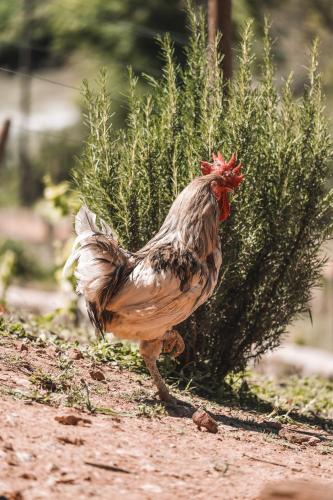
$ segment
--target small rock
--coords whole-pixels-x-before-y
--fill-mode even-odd
[[[333,496],[333,489],[331,485],[317,482],[318,481],[290,480],[281,480],[276,482],[272,482],[265,485],[263,489],[256,498],[258,500],[285,500],[289,499],[306,500],[332,500]]]
[[[273,430],[277,430],[278,431],[282,429],[282,424],[279,422],[272,420],[264,420],[263,423],[265,425],[272,428]]]
[[[81,417],[74,415],[63,415],[59,416],[56,416],[55,419],[58,422],[64,425],[82,425],[91,424],[91,420]]]
[[[74,360],[84,359],[83,358],[82,352],[78,349],[70,349],[68,355],[69,359]]]
[[[19,463],[15,454],[11,452],[9,452],[7,456],[7,461],[8,465],[12,466],[16,466],[15,467],[19,465]]]
[[[60,353],[61,355],[61,351],[58,347],[54,346],[49,346],[47,350],[47,354],[52,358],[55,357],[59,357]]]
[[[5,500],[23,500],[24,498],[21,492],[19,491],[10,492],[7,492],[3,494],[0,498],[4,499]]]
[[[37,478],[33,473],[25,472],[20,475],[20,476],[22,479],[31,480],[37,480]]]
[[[46,468],[46,471],[49,473],[53,473],[59,471],[59,467],[55,464],[53,463],[49,463]]]
[[[314,446],[315,446],[321,442],[321,439],[320,439],[316,437],[311,437],[308,442],[309,445]]]
[[[92,371],[91,369],[89,373],[92,379],[98,381],[104,381],[105,379],[105,377],[102,371],[97,369],[93,369]]]
[[[218,427],[217,423],[205,410],[201,409],[199,409],[193,414],[192,419],[193,421],[197,426],[200,431],[202,427],[206,428],[208,432],[213,433],[217,433],[218,431]]]
[[[296,444],[303,444],[309,442],[310,438],[310,436],[301,434],[302,433],[293,432],[288,429],[283,428],[279,431],[278,435],[284,439],[285,439],[291,443]]]
[[[19,348],[19,351],[22,352],[28,352],[28,348],[26,344],[22,343]]]

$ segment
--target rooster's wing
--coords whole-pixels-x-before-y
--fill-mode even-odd
[[[113,318],[109,330],[121,338],[142,339],[156,338],[157,331],[162,335],[167,330],[183,321],[198,307],[207,300],[215,287],[218,273],[212,273],[206,262],[199,265],[196,271],[190,276],[187,288],[183,289],[181,280],[171,268],[157,272],[152,266],[147,258],[136,265],[124,284],[111,299],[107,307],[109,311],[113,313]]]

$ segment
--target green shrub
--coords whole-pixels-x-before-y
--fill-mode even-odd
[[[238,70],[229,87],[224,92],[218,57],[214,48],[208,53],[205,21],[203,15],[189,12],[191,34],[186,50],[185,65],[181,68],[174,59],[172,44],[168,35],[162,42],[164,61],[163,77],[158,81],[148,77],[151,87],[149,95],[140,98],[135,94],[136,80],[130,73],[131,91],[128,101],[128,118],[126,127],[119,131],[113,131],[105,73],[101,73],[99,93],[93,94],[86,83],[87,119],[90,133],[84,153],[75,170],[75,178],[82,200],[94,211],[113,225],[122,244],[133,251],[141,247],[159,228],[174,198],[193,177],[199,175],[199,160],[210,158],[213,151],[221,150],[226,157],[236,150],[245,168],[246,180],[233,200],[231,217],[221,227],[223,262],[219,284],[213,298],[180,327],[185,336],[187,346],[182,360],[190,370],[199,369],[219,378],[229,371],[243,368],[247,360],[277,346],[287,326],[296,315],[307,310],[311,287],[319,283],[323,259],[317,252],[332,230],[331,212],[333,192],[324,192],[330,172],[331,144],[323,109],[320,79],[317,68],[317,53],[315,45],[310,58],[309,79],[301,99],[294,99],[292,92],[292,79],[288,78],[280,94],[276,87],[267,28],[264,46],[264,63],[258,76],[251,47],[251,23],[245,28],[238,58]]]
[[[6,260],[12,261],[10,274],[10,282],[15,278],[26,281],[29,280],[46,280],[50,278],[51,272],[43,267],[38,261],[33,253],[33,248],[29,247],[30,246],[19,241],[7,239],[3,241],[0,237],[0,266]],[[11,258],[7,257],[12,254]]]

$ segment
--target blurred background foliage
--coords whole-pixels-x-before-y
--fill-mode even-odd
[[[29,46],[32,72],[47,78],[51,75],[59,75],[55,80],[71,87],[80,88],[83,76],[93,80],[101,66],[106,66],[109,74],[109,89],[112,99],[113,125],[121,127],[126,117],[127,111],[125,96],[128,91],[127,66],[132,66],[134,74],[148,73],[156,78],[160,75],[162,65],[156,39],[169,31],[175,46],[175,54],[178,61],[183,62],[183,47],[188,37],[184,0],[148,0],[144,2],[137,0],[91,0],[87,3],[76,0],[29,0],[29,36],[26,36],[26,15],[24,9],[24,0],[0,0],[0,67],[14,71],[20,71],[25,49]],[[274,42],[273,51],[277,68],[277,85],[282,84],[292,67],[294,73],[295,94],[301,93],[306,79],[306,65],[308,50],[314,37],[320,38],[320,68],[323,74],[324,90],[330,104],[333,99],[333,63],[329,52],[333,42],[333,3],[329,0],[232,0],[233,46],[237,45],[246,19],[253,18],[256,37],[254,51],[260,54],[265,15],[272,23],[271,31]],[[69,126],[65,118],[58,125],[55,134],[54,123],[29,128],[33,169],[32,183],[34,187],[31,197],[35,200],[42,195],[41,179],[45,173],[50,174],[55,182],[66,178],[81,147],[86,133],[77,114],[75,122]],[[81,111],[83,106],[78,89],[68,95],[62,95],[61,88],[46,82],[32,81],[37,90],[31,97],[31,112],[32,118],[45,97],[38,89],[43,86],[49,102],[70,102]],[[14,153],[7,158],[6,187],[0,190],[0,206],[18,202],[14,168],[18,161]],[[0,70],[0,77],[6,84],[16,82],[19,77]],[[7,95],[1,95],[0,100],[0,118],[5,117]],[[142,78],[139,83],[139,89],[143,92],[148,88]],[[20,95],[17,89],[13,99],[19,107]],[[196,4],[205,6],[207,2],[196,0]],[[2,167],[0,172],[0,176],[6,168]]]
[[[187,37],[185,7],[185,0],[147,0],[143,2],[136,0],[91,0],[87,3],[76,0],[30,0],[33,11],[31,37],[32,57],[34,69],[65,65],[73,52],[81,52],[82,56],[105,59],[107,63],[118,62],[122,68],[130,63],[136,71],[156,72],[160,71],[160,62],[157,56],[155,37],[169,31],[179,53]],[[329,0],[233,0],[233,41],[237,43],[242,26],[247,18],[253,18],[256,32],[262,36],[265,16],[272,20],[273,33],[278,38],[275,48],[278,64],[281,68],[290,66],[290,61],[296,57],[300,63],[304,49],[314,37],[320,37],[322,44],[322,71],[327,74],[332,64],[329,51],[324,50],[331,46],[333,26],[333,3]],[[8,64],[13,68],[20,66],[20,49],[24,43],[22,39],[23,14],[22,0],[0,0],[0,64]],[[206,2],[197,0],[196,4],[205,6]],[[303,73],[301,65],[296,73]],[[326,80],[333,83],[332,76]]]

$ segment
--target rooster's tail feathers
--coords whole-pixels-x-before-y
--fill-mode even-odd
[[[83,205],[75,217],[75,231],[78,236],[86,231],[98,232],[98,228],[96,224],[96,216],[87,206]]]
[[[73,244],[72,251],[65,264],[63,271],[63,276],[66,276],[73,265],[77,261],[82,254],[82,249],[89,240],[89,238],[94,237],[96,242],[98,240],[98,236],[103,237],[107,237],[107,239],[114,240],[114,236],[111,227],[100,218],[100,223],[101,229],[99,229],[96,223],[96,214],[91,211],[87,206],[83,205],[75,217],[75,223],[74,225],[77,236]],[[115,240],[113,243],[117,245]]]
[[[101,231],[96,224],[96,215],[85,206],[83,206],[75,217],[75,229],[77,237],[74,243],[72,252],[65,265],[63,273],[66,275],[74,263],[77,262],[77,266],[74,274],[77,280],[77,293],[82,294],[86,299],[92,322],[101,330],[103,321],[101,319],[107,305],[128,272],[129,267],[128,256],[124,250],[120,248],[114,238],[111,228],[103,221],[99,221],[101,227]]]
[[[84,232],[91,231],[95,233],[102,232],[103,234],[114,238],[114,235],[111,228],[104,220],[100,218],[99,222],[101,229],[99,229],[96,223],[96,214],[91,211],[87,206],[83,205],[80,209],[75,218],[75,231],[78,237]]]

